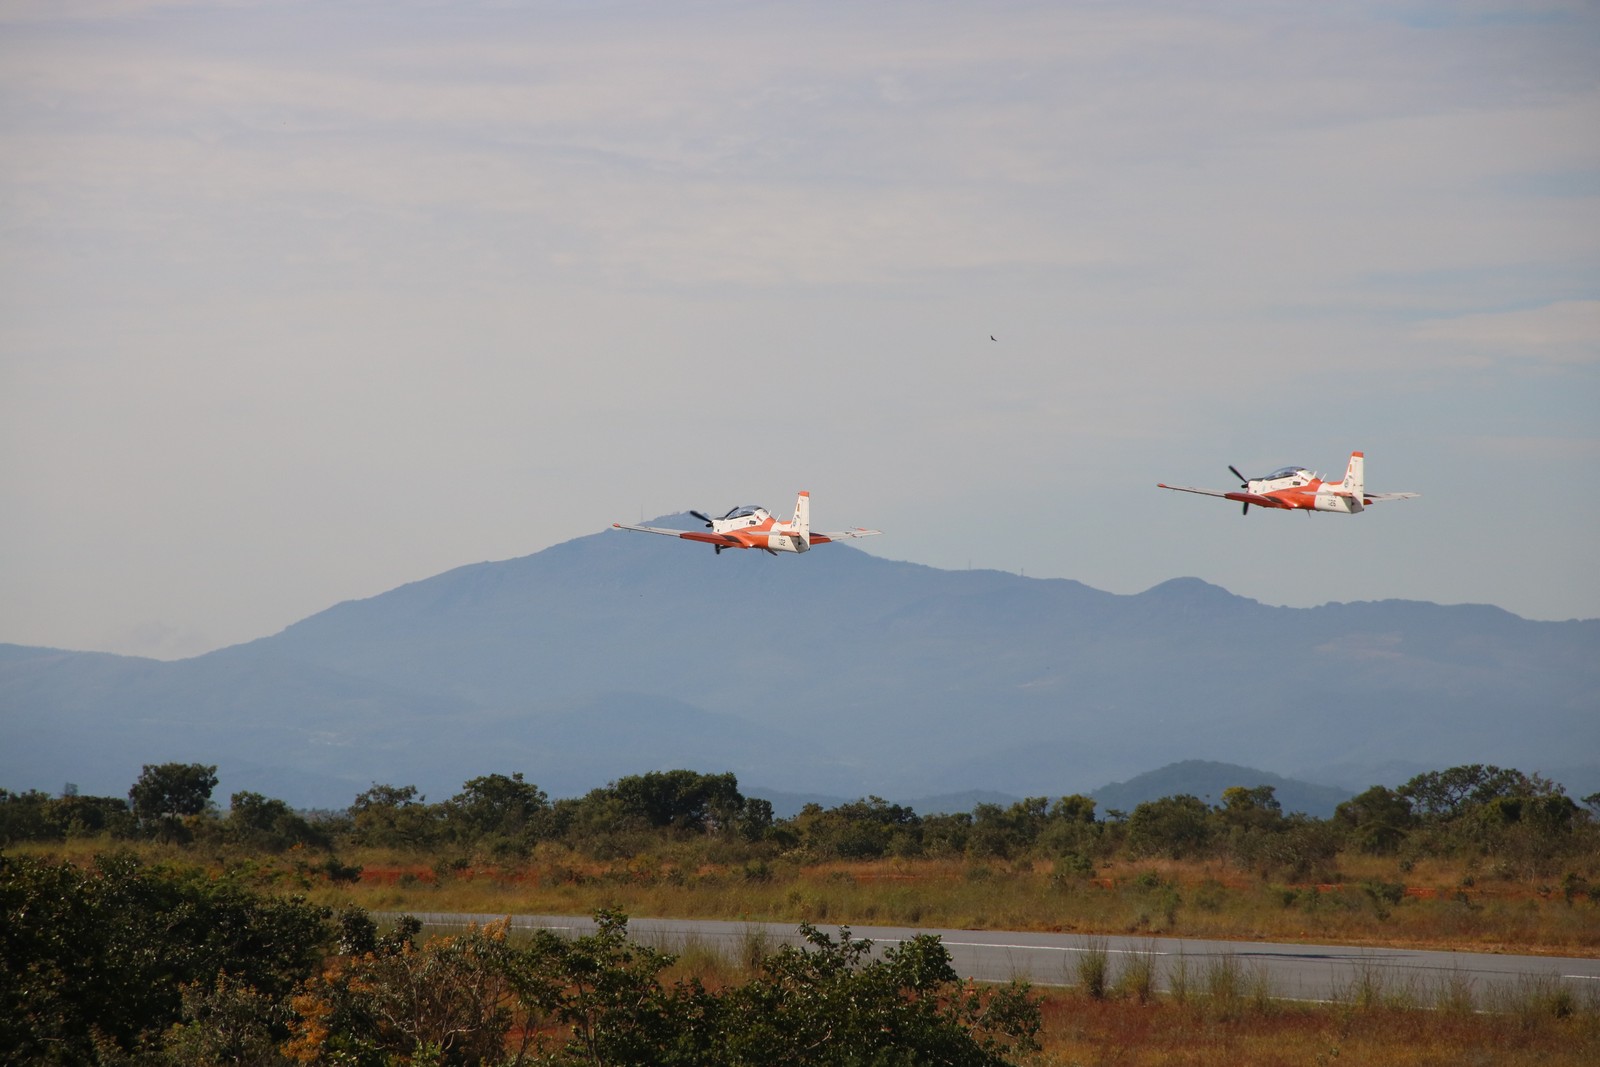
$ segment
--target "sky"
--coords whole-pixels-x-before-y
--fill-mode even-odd
[[[318,611],[470,563],[522,556],[623,522],[759,502],[787,516],[797,489],[811,491],[814,527],[875,526],[864,551],[941,568],[992,568],[1130,593],[1189,575],[1272,605],[1400,598],[1496,605],[1533,620],[1600,616],[1600,4],[1569,2],[865,3],[126,0],[0,0],[0,642],[177,659],[269,634]],[[1338,475],[1352,449],[1366,452],[1368,489],[1423,493],[1352,517],[1274,513],[1155,488],[1157,481],[1221,489],[1291,462]]]

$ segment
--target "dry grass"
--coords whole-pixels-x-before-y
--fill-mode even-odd
[[[1035,990],[1041,1017],[1038,1051],[1015,1055],[1019,1067],[1134,1067],[1177,1064],[1193,1067],[1360,1064],[1375,1067],[1578,1067],[1600,1062],[1600,992],[1577,991],[1551,978],[1533,978],[1479,995],[1464,976],[1415,985],[1377,965],[1356,972],[1329,1004],[1276,1000],[1262,972],[1230,956],[1187,964],[1181,957],[1158,966],[1152,951],[1112,962],[1105,953],[1085,952],[1068,978],[1076,987]],[[680,956],[664,979],[697,977],[710,988],[725,988],[751,979],[755,961],[772,948],[754,931],[729,957],[692,937],[652,945]],[[1159,971],[1171,992],[1154,992]]]
[[[1047,864],[906,860],[848,864],[677,865],[659,860],[592,863],[555,849],[542,850],[524,867],[496,869],[421,863],[414,857],[373,852],[342,857],[365,868],[361,882],[335,885],[316,870],[323,856],[203,857],[171,846],[141,845],[137,850],[152,861],[194,864],[285,892],[303,891],[328,904],[356,903],[375,910],[582,914],[607,905],[641,916],[1040,930],[1485,949],[1588,955],[1600,950],[1600,904],[1533,882],[1488,878],[1456,865],[1428,861],[1402,873],[1391,861],[1341,856],[1341,883],[1321,886],[1276,884],[1218,864],[1116,863],[1089,878],[1059,875]],[[1473,1065],[1563,1067],[1600,1063],[1600,992],[1576,994],[1556,981],[1531,978],[1508,988],[1478,990],[1467,977],[1446,975],[1427,986],[1404,985],[1380,968],[1358,969],[1329,1005],[1276,1001],[1261,976],[1235,961],[1168,959],[1155,974],[1154,953],[1111,961],[1090,959],[1064,979],[1078,986],[1043,992],[1041,1050],[1022,1059],[1029,1066],[1182,1064],[1190,1067],[1351,1063],[1403,1067]],[[679,957],[665,979],[696,976],[713,989],[748,981],[753,962],[771,948],[754,929],[731,958],[692,937],[654,945]],[[66,846],[17,848],[87,863],[106,843],[74,842]],[[1392,904],[1361,888],[1386,884],[1406,887]]]
[[[1181,1004],[1165,997],[1143,1004],[1131,999],[1096,999],[1074,992],[1051,992],[1043,1001],[1042,1051],[1021,1062],[1042,1067],[1060,1065],[1187,1065],[1191,1067],[1223,1067],[1351,1063],[1384,1067],[1456,1067],[1479,1064],[1489,1067],[1575,1067],[1600,1062],[1600,1018],[1593,1013],[1563,1018],[1547,1015],[1529,1020],[1518,1014],[1455,1013],[1442,1010],[1374,1008],[1279,1003],[1231,1009],[1206,997],[1194,997]]]
[[[1403,871],[1393,859],[1341,855],[1338,882],[1316,885],[1275,882],[1216,862],[1120,861],[1103,865],[1090,877],[1058,870],[1050,863],[910,859],[805,864],[791,859],[715,865],[693,851],[609,862],[591,861],[557,846],[543,845],[521,866],[490,867],[374,851],[342,856],[343,861],[364,868],[358,883],[330,883],[321,854],[292,852],[279,856],[249,856],[145,843],[136,848],[150,860],[202,865],[277,892],[302,892],[334,906],[352,903],[382,911],[585,914],[605,905],[638,916],[1044,931],[1327,943],[1577,955],[1600,953],[1600,901],[1584,895],[1569,901],[1557,885],[1490,875],[1443,861],[1421,861]],[[78,841],[56,846],[19,846],[16,850],[88,862],[107,842]]]
[[[846,863],[679,867],[657,861],[603,864],[547,853],[525,867],[437,869],[393,856],[356,857],[365,869],[360,884],[336,887],[313,878],[312,894],[330,903],[354,902],[375,910],[583,914],[605,905],[641,916],[1051,931],[1317,942],[1583,955],[1600,949],[1600,905],[1585,898],[1571,902],[1548,886],[1515,881],[1482,881],[1440,865],[1405,873],[1366,862],[1352,865],[1338,884],[1298,885],[1271,882],[1214,864],[1120,863],[1101,868],[1093,878],[1057,874],[1048,864],[910,860]]]
[[[1327,1004],[1276,999],[1264,973],[1230,957],[1194,962],[1178,956],[1163,967],[1168,993],[1150,996],[1143,978],[1149,966],[1134,956],[1122,964],[1124,974],[1105,986],[1103,970],[1090,964],[1075,988],[1045,990],[1041,1002],[1041,1051],[1020,1061],[1028,1066],[1182,1064],[1192,1067],[1289,1064],[1438,1065],[1553,1065],[1600,1064],[1600,992],[1539,975],[1479,992],[1465,974],[1446,975],[1430,982],[1402,975],[1377,964],[1358,969]]]

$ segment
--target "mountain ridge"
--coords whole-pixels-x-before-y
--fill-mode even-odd
[[[519,770],[553,794],[676,763],[796,794],[932,796],[978,791],[1031,796],[1082,792],[1188,758],[1277,768],[1319,780],[1396,760],[1435,767],[1488,761],[1533,771],[1600,748],[1600,620],[1540,623],[1491,606],[1384,600],[1293,608],[1265,605],[1194,577],[1172,578],[1138,594],[1111,594],[1066,578],[1038,579],[992,570],[949,571],[871,556],[847,544],[823,546],[799,559],[704,551],[680,542],[607,530],[509,560],[466,564],[367,598],[343,601],[265,637],[176,662],[0,645],[0,724],[15,741],[0,756],[0,784],[48,789],[67,779],[120,793],[145,763],[181,759],[247,768],[252,782],[286,781],[317,795],[285,798],[309,806],[342,805],[373,781],[414,783],[432,795],[449,795],[469,776]]]

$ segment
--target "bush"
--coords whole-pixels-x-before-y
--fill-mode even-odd
[[[1210,842],[1209,810],[1203,801],[1190,795],[1181,795],[1139,804],[1130,816],[1127,825],[1127,846],[1134,856],[1164,855],[1176,860],[1203,854]]]
[[[1109,972],[1109,953],[1106,940],[1102,938],[1089,938],[1075,957],[1074,968],[1078,983],[1086,995],[1095,1000],[1104,999],[1108,988]]]
[[[170,1025],[182,1019],[185,986],[196,1004],[223,989],[223,973],[234,990],[279,1000],[311,973],[330,935],[327,910],[300,900],[265,897],[198,871],[145,866],[129,855],[98,857],[91,869],[0,855],[0,960],[0,1062],[92,1062],[149,1045]]]

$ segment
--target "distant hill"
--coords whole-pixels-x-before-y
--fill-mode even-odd
[[[1297,609],[1266,606],[1188,577],[1130,596],[994,571],[947,571],[875,557],[840,543],[797,557],[706,550],[680,542],[608,530],[515,559],[467,566],[315,614],[272,636],[175,663],[8,645],[0,649],[0,786],[124,794],[145,762],[188,759],[220,765],[219,800],[244,787],[308,806],[345,806],[373,781],[414,785],[439,800],[475,775],[521,771],[553,796],[575,795],[621,775],[674,767],[738,773],[741,783],[804,796],[932,797],[981,791],[1013,797],[1078,793],[1188,759],[1232,763],[1359,791],[1383,768],[1487,762],[1526,770],[1600,768],[1600,620],[1534,623],[1493,607],[1385,601]]]
[[[1285,815],[1299,812],[1319,818],[1331,817],[1337,805],[1354,795],[1351,790],[1313,784],[1238,765],[1213,761],[1185,760],[1145,773],[1123,782],[1112,783],[1093,792],[1099,817],[1113,809],[1130,812],[1139,804],[1181,794],[1193,795],[1213,806],[1221,805],[1223,790],[1234,787],[1253,788],[1264,785],[1272,786]]]

